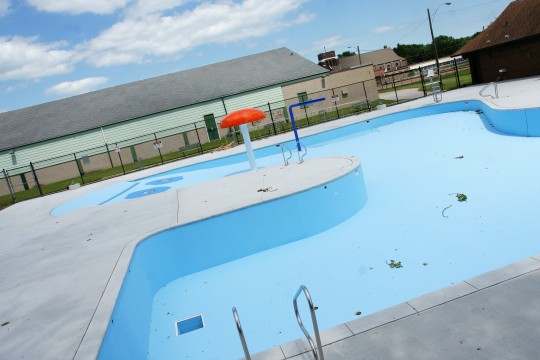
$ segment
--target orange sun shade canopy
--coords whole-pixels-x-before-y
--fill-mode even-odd
[[[257,109],[249,108],[247,109],[243,109],[235,111],[229,114],[222,119],[220,123],[220,128],[228,128],[234,126],[238,126],[247,123],[252,122],[266,118],[266,114],[262,111]]]

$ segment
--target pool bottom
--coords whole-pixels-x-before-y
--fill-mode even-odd
[[[186,225],[162,232],[139,243],[134,253],[100,351],[99,359],[145,359],[149,349],[149,341],[156,329],[151,329],[151,312],[153,299],[158,290],[174,280],[260,252],[305,238],[333,227],[359,211],[366,204],[366,192],[358,158],[337,158],[313,159],[304,163],[247,174],[241,174],[218,181],[201,184],[201,188],[193,189],[183,197],[182,208],[198,209],[209,202],[221,203],[229,212],[202,221],[190,222],[186,220]],[[255,205],[231,211],[235,204],[229,197],[239,192],[238,186],[243,190],[246,198],[256,200]],[[204,327],[173,338],[184,338],[216,326],[214,320],[203,313]],[[176,317],[170,325],[175,331],[175,325],[179,320],[192,318],[198,314],[190,314]],[[218,189],[207,202],[205,196],[210,194],[208,189]],[[194,219],[199,217],[196,213],[186,212],[183,216],[189,215]],[[321,171],[321,167],[335,170],[328,173]],[[247,186],[249,179],[257,180]],[[191,204],[189,195],[197,202]],[[295,188],[300,189],[286,197]],[[269,201],[257,203],[272,197]]]

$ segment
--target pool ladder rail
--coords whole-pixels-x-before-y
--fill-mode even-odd
[[[302,331],[306,337],[313,353],[314,359],[319,360],[324,360],[324,355],[322,349],[322,345],[316,317],[315,310],[310,294],[306,286],[301,285],[293,298],[293,303],[297,321]],[[298,298],[303,291],[309,305],[315,338],[316,344],[304,326],[299,313],[297,302]],[[236,325],[245,355],[245,360],[251,360],[249,352],[237,311],[233,306],[232,310]]]
[[[233,307],[232,310],[237,329],[240,337],[241,342],[245,356],[245,360],[251,360],[251,359],[247,345],[243,331],[237,311],[235,307]]]
[[[322,349],[322,344],[320,339],[320,335],[316,318],[315,309],[309,292],[306,286],[301,285],[294,297],[293,303],[297,321],[300,327],[307,339],[312,350],[315,359],[320,360],[324,360],[324,355]],[[316,347],[310,335],[304,326],[300,316],[297,304],[297,298],[302,292],[304,293],[308,303],[310,311],[314,332],[316,343]]]
[[[292,157],[292,152],[289,147],[284,144],[276,144],[276,147],[280,147],[282,152],[284,164],[284,166],[287,166],[289,163],[289,161]],[[289,152],[289,156],[287,158],[285,155],[285,149]]]
[[[277,144],[274,146],[281,148],[284,163],[284,167],[285,166],[289,165],[289,161],[292,157],[292,152],[288,146],[284,144]],[[300,143],[299,143],[301,148],[303,149],[303,154],[299,151],[297,151],[298,157],[298,164],[299,164],[303,163],[303,159],[307,154],[307,147],[306,147]],[[285,151],[285,150],[289,152],[289,156],[287,157],[286,158]]]
[[[498,90],[497,83],[495,82],[491,82],[486,85],[479,91],[479,95],[483,97],[491,97],[491,99],[499,98],[498,94]],[[494,96],[490,94],[484,95],[483,93],[486,89],[490,87],[492,85],[493,85],[495,93],[495,96]]]

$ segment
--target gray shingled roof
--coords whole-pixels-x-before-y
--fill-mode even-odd
[[[285,47],[274,50],[201,67],[113,87],[85,94],[0,114],[0,151],[10,149],[59,137],[181,107],[261,88],[329,72]]]

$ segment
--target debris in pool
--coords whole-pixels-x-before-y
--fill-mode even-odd
[[[273,187],[267,187],[269,188],[261,188],[256,191],[259,192],[273,192],[278,190],[276,189],[271,188]]]
[[[401,268],[403,267],[401,263],[401,261],[395,262],[394,260],[390,260],[390,262],[389,264],[386,260],[387,266],[388,264],[391,269],[396,268]]]
[[[429,264],[425,262],[421,265],[426,266]]]
[[[8,321],[1,324],[2,327],[7,325],[11,323]]]
[[[356,313],[355,311],[355,315],[358,315],[356,316],[361,315],[361,311],[357,311]]]
[[[455,159],[462,159],[465,157],[462,155],[460,156],[455,157]]]
[[[318,306],[314,306],[314,310],[318,310]]]
[[[456,193],[458,194],[455,194],[457,199],[458,199],[459,202],[467,201],[467,197],[466,195],[461,193]]]
[[[449,217],[445,215],[445,211],[451,207],[452,207],[452,204],[450,204],[450,205],[444,208],[441,213],[443,217],[447,217],[445,218]]]

